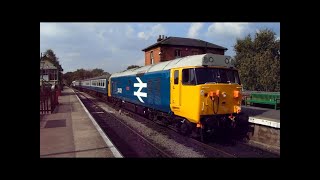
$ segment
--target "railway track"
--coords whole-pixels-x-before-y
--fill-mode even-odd
[[[175,140],[189,147],[191,147],[197,151],[202,153],[206,157],[215,157],[236,158],[249,157],[264,158],[268,158],[270,157],[275,158],[280,156],[278,155],[255,147],[253,147],[239,141],[233,141],[232,145],[228,144],[212,142],[204,143],[194,138],[184,136],[179,133],[174,127],[166,125],[159,121],[153,121],[139,115],[130,111],[125,109],[120,110],[127,115],[138,121],[142,122],[162,133],[167,134],[170,138]],[[105,103],[116,111],[119,111],[120,109],[119,107],[115,107],[110,103],[98,97],[96,101]],[[160,152],[162,151],[159,147],[158,151],[164,155],[163,157],[168,157],[173,156],[166,152]],[[141,139],[144,139],[150,142],[147,144],[154,144],[148,140],[138,133]],[[132,131],[136,131],[123,123],[126,127]],[[114,119],[116,117],[112,114]],[[162,128],[159,128],[159,124]],[[120,122],[122,120],[117,120]]]
[[[119,150],[124,157],[172,157],[172,155],[166,152],[158,147],[152,142],[145,138],[138,132],[127,125],[120,120],[113,114],[104,110],[96,104],[96,102],[85,94],[80,92],[76,92],[79,98],[83,103],[89,111],[104,132],[109,136],[113,143]],[[141,148],[135,148],[137,147],[143,147]]]
[[[203,147],[207,151],[209,151],[204,154],[209,157],[219,157],[236,158],[241,157],[239,158],[246,157],[267,158],[271,157],[274,158],[279,157],[279,155],[270,152],[265,150],[254,147],[251,146],[240,141],[233,140],[230,142],[231,141],[224,142],[226,141],[218,142],[210,142],[204,143],[200,141],[200,139],[195,138],[191,137],[187,137],[183,136],[183,137],[188,138],[189,143],[191,143],[200,147]],[[129,115],[135,119],[144,119],[151,122],[161,126],[167,128],[176,133],[176,136],[182,136],[175,127],[166,125],[159,121],[153,121],[143,117],[137,114],[135,114],[129,111],[125,110],[127,112],[131,114]]]

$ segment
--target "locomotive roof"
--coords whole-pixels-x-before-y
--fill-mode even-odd
[[[118,77],[130,75],[134,75],[142,73],[146,73],[159,71],[173,69],[171,68],[176,68],[190,66],[207,66],[211,67],[216,66],[231,68],[229,67],[234,67],[234,61],[230,56],[220,55],[209,53],[205,54],[188,56],[169,61],[162,62],[155,64],[145,66],[138,68],[130,69],[123,72],[120,72],[112,74],[111,77]]]

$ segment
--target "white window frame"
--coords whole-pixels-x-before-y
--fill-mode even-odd
[[[175,54],[174,54],[176,58],[182,57],[181,56],[181,49],[175,49]],[[178,52],[179,52],[179,53],[178,54]]]
[[[153,51],[150,52],[150,56],[151,64],[155,63],[154,62],[154,58]]]

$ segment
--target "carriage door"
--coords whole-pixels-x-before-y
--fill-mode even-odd
[[[171,96],[170,94],[171,99],[170,101],[173,109],[177,111],[181,110],[180,109],[181,103],[180,98],[181,80],[181,76],[179,71],[181,70],[177,69],[172,69],[171,72],[171,81],[170,79],[171,85]]]

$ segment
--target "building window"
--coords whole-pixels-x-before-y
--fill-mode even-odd
[[[153,50],[152,52],[151,50],[150,54],[151,64],[155,63],[154,62]]]
[[[177,49],[175,51],[175,55],[176,59],[177,57],[181,57],[181,50]]]
[[[47,71],[49,78],[49,80],[57,80],[57,71],[56,70],[48,69]]]

